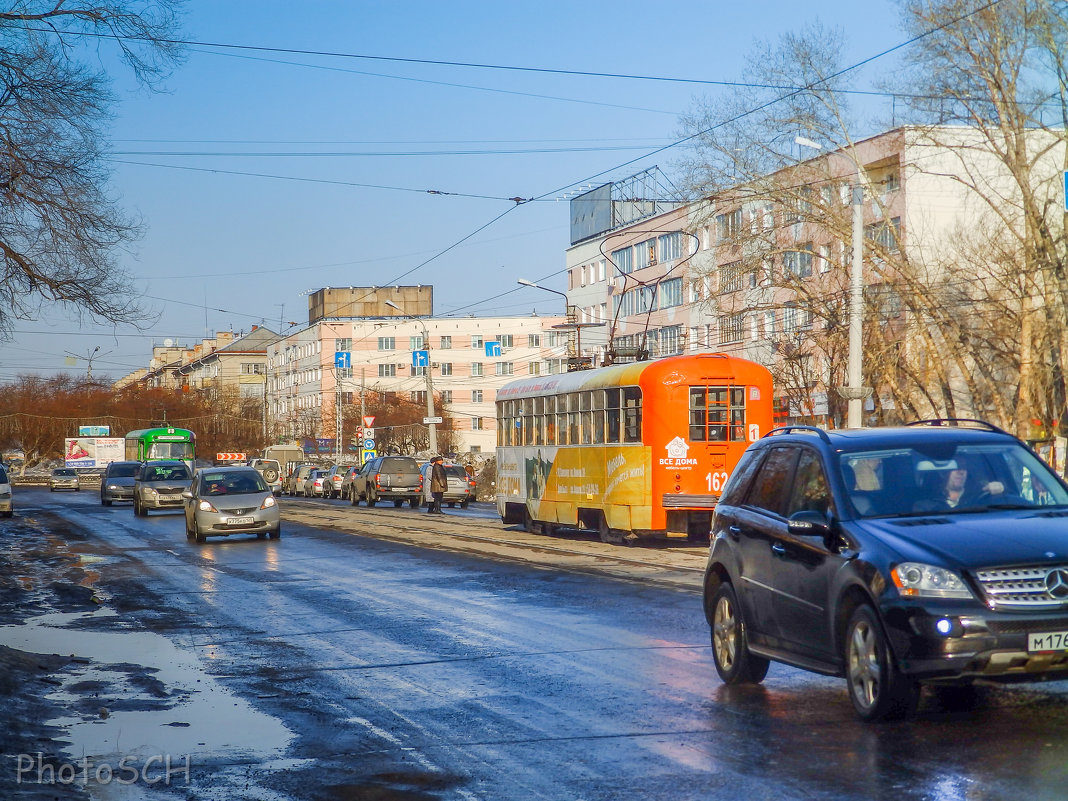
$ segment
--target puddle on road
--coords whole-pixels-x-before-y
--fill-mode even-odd
[[[37,653],[78,656],[58,689],[48,694],[49,700],[70,708],[73,714],[47,722],[63,728],[70,743],[65,749],[72,761],[117,765],[124,756],[139,763],[169,755],[173,765],[184,764],[188,754],[191,767],[191,783],[227,784],[220,774],[229,766],[240,766],[243,776],[248,765],[267,772],[293,767],[282,755],[295,736],[281,721],[256,709],[205,672],[194,655],[179,648],[163,635],[139,631],[103,632],[66,627],[83,621],[117,616],[112,609],[100,609],[89,612],[49,614],[30,619],[20,626],[0,626],[0,645]],[[135,798],[136,785],[119,786],[95,787],[92,795],[102,798]],[[99,686],[99,698],[87,695],[86,687]]]

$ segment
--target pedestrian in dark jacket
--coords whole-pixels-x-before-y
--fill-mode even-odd
[[[428,510],[428,514],[443,514],[442,505],[444,494],[448,487],[448,481],[446,472],[443,465],[441,456],[435,455],[431,460],[430,483],[430,490],[432,497],[432,501],[429,506]]]

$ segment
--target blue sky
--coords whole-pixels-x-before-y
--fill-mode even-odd
[[[191,345],[213,332],[307,321],[307,292],[328,285],[433,284],[438,315],[560,313],[560,296],[516,286],[521,276],[563,291],[568,229],[568,203],[551,199],[597,175],[596,181],[623,178],[656,163],[666,170],[683,154],[673,150],[621,166],[678,138],[678,118],[699,94],[730,91],[685,83],[588,77],[195,46],[161,93],[146,92],[116,71],[119,104],[112,132],[113,189],[128,211],[143,218],[147,234],[121,259],[159,319],[144,331],[80,321],[55,309],[39,321],[18,322],[14,341],[0,345],[0,382],[21,373],[85,372],[86,360],[66,367],[66,352],[84,357],[97,347],[93,375],[118,377],[147,364],[152,345],[168,338]],[[657,5],[627,2],[454,3],[280,2],[273,0],[189,0],[184,37],[199,42],[372,56],[712,80],[737,80],[755,45],[816,20],[845,29],[848,63],[857,62],[905,40],[891,0],[859,4],[837,0],[808,4],[775,0],[741,3],[679,1]],[[891,63],[876,63],[857,73],[854,86],[867,89]],[[550,197],[517,207],[507,197]],[[447,252],[441,253],[507,211],[499,220]],[[485,197],[428,194],[430,190]]]

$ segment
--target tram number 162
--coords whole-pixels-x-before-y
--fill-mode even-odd
[[[708,488],[710,492],[719,493],[723,488],[728,478],[728,473],[723,471],[719,472],[710,472],[705,477],[708,484]]]

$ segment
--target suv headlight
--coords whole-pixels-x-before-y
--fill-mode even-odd
[[[890,571],[893,582],[903,596],[910,597],[961,598],[969,599],[974,596],[955,572],[942,568],[921,563],[905,562],[896,566]]]

